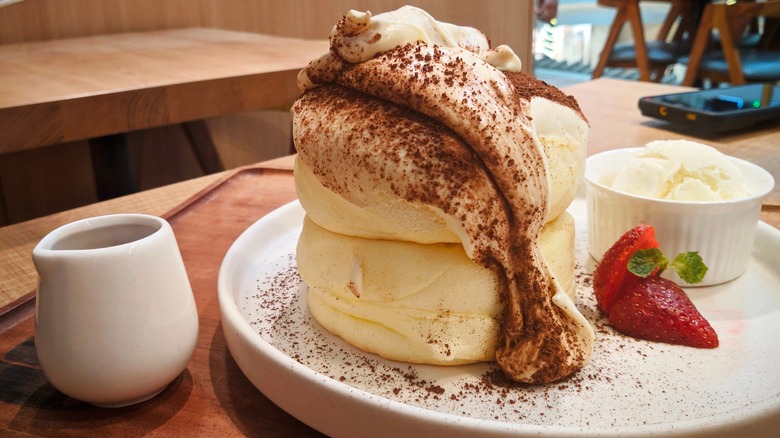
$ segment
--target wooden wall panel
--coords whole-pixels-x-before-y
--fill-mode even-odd
[[[333,24],[350,9],[370,10],[376,13],[397,8],[407,3],[421,7],[438,19],[458,24],[473,26],[484,31],[494,44],[509,43],[523,60],[526,71],[532,71],[531,32],[533,28],[533,0],[491,0],[485,1],[459,0],[210,0],[25,0],[0,8],[0,44],[142,30],[189,27],[212,27],[304,38],[326,38]]]

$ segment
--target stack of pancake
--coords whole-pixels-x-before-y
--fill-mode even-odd
[[[520,61],[508,47],[490,48],[486,37],[477,30],[440,23],[419,9],[407,7],[378,16],[352,11],[333,28],[330,53],[311,63],[298,77],[304,93],[293,107],[293,135],[298,154],[295,171],[296,189],[306,217],[297,250],[297,267],[308,289],[308,305],[313,316],[323,327],[361,349],[396,361],[448,365],[497,360],[510,378],[531,383],[555,382],[586,364],[592,350],[593,330],[574,306],[574,221],[565,210],[581,186],[589,126],[573,98],[519,71]]]

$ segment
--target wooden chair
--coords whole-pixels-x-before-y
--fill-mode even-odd
[[[687,64],[687,71],[682,85],[691,86],[703,79],[708,79],[715,83],[726,82],[733,85],[738,85],[750,82],[772,82],[780,80],[780,34],[778,22],[780,18],[780,0],[769,0],[765,2],[710,3],[705,8],[689,57],[680,61]],[[740,47],[740,41],[745,30],[755,21],[757,17],[766,17],[763,34],[755,47]],[[714,35],[718,36],[719,49],[713,49]]]
[[[593,73],[592,78],[599,78],[607,66],[639,69],[640,80],[660,82],[667,67],[677,62],[678,57],[687,53],[687,48],[694,25],[694,3],[686,0],[668,0],[671,4],[670,9],[654,41],[646,42],[643,27],[639,0],[598,0],[598,5],[617,8],[616,14],[609,31],[605,44]],[[616,44],[619,34],[626,22],[631,26],[633,44]],[[670,37],[670,33],[676,22],[676,32]]]

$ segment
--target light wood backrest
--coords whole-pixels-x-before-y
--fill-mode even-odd
[[[334,23],[350,9],[369,10],[375,13],[396,9],[406,4],[418,5],[439,20],[476,27],[485,33],[494,45],[509,44],[523,61],[523,70],[530,73],[533,65],[532,43],[534,0],[492,0],[486,1],[452,0],[212,0],[24,0],[0,8],[0,44],[56,39],[101,34],[188,27],[210,27],[310,39],[326,39]]]

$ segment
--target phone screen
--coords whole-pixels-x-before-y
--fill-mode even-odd
[[[659,103],[690,109],[715,112],[720,112],[755,109],[780,106],[780,87],[766,84],[755,84],[753,85],[740,86],[689,93],[683,93],[656,97]]]

